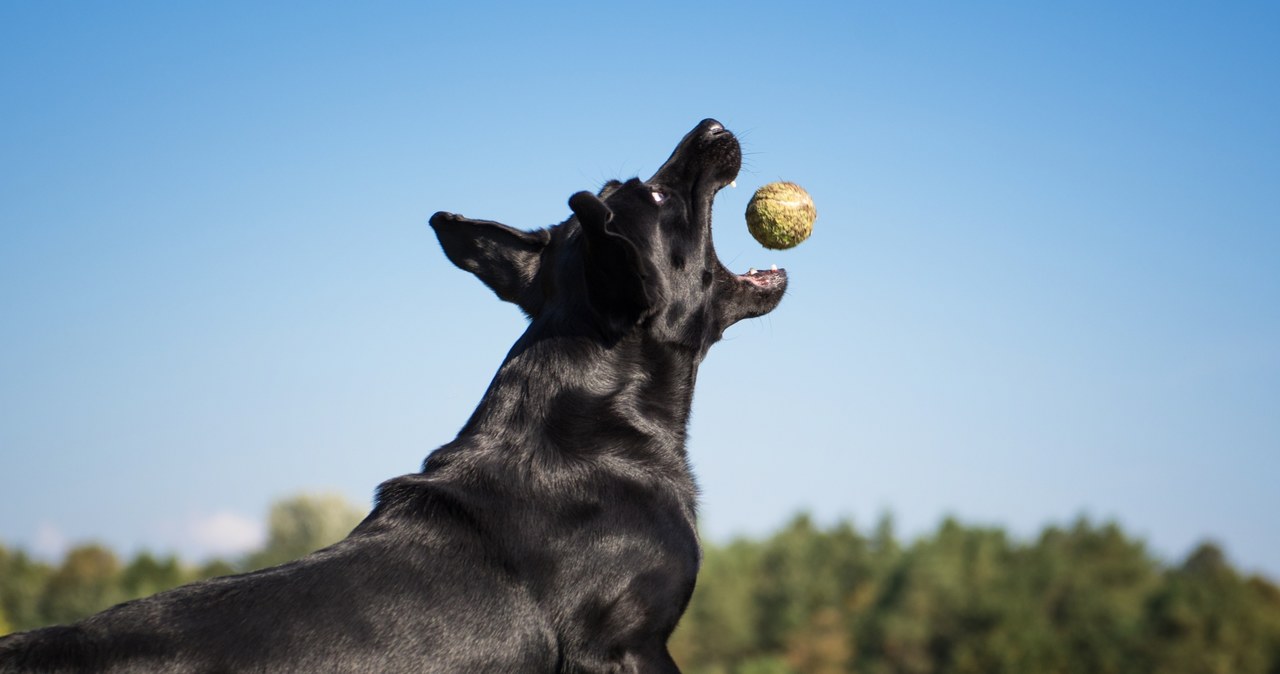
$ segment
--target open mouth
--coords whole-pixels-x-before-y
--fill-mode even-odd
[[[741,150],[735,136],[716,121],[710,126],[709,133],[713,140],[722,143],[720,147],[731,147],[731,151],[725,151],[719,158],[725,171],[720,176],[720,181],[712,193],[712,201],[724,187],[737,187],[736,176],[741,167]],[[773,265],[767,270],[759,270],[753,267],[744,274],[736,275],[739,282],[747,283],[759,290],[770,293],[784,289],[787,282],[787,274],[785,269],[779,269],[777,265]],[[723,144],[726,138],[729,145]]]
[[[699,196],[700,225],[710,228],[712,203],[723,187],[736,187],[736,177],[741,168],[742,157],[741,147],[735,135],[714,119],[705,119],[681,141],[671,156],[654,175],[650,182],[662,183],[668,181],[678,184],[687,181],[695,182],[695,193]],[[776,303],[787,284],[787,272],[775,265],[767,270],[749,269],[746,273],[735,275],[735,280],[756,292],[763,301]]]
[[[785,285],[787,278],[787,274],[785,269],[780,269],[774,264],[770,270],[758,270],[754,268],[750,268],[747,273],[738,275],[739,280],[750,284],[763,290],[770,291],[775,290]]]
[[[737,275],[737,281],[747,283],[763,291],[771,292],[785,288],[787,280],[787,272],[774,264],[767,271],[751,267],[746,273]],[[736,179],[732,179],[723,186],[736,187]],[[718,195],[719,188],[715,191]]]

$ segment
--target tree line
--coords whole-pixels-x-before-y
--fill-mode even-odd
[[[947,518],[937,530],[906,545],[895,536],[890,518],[865,534],[846,521],[824,529],[802,515],[768,538],[706,546],[704,565],[688,613],[670,642],[686,674],[1138,674],[1280,674],[1280,590],[1270,580],[1236,571],[1213,543],[1202,543],[1178,564],[1163,563],[1113,523],[1095,524],[1083,518],[1066,527],[1050,526],[1032,541],[1014,541],[1002,529],[967,526]]]
[[[1114,524],[1081,519],[1066,527],[1050,526],[1032,540],[1015,540],[998,528],[968,526],[948,518],[933,532],[907,543],[899,539],[887,517],[865,533],[846,521],[822,528],[802,514],[770,536],[704,544],[704,561],[694,596],[670,646],[686,674],[1036,674],[1280,674],[1280,590],[1269,579],[1236,571],[1216,545],[1204,542],[1178,563],[1163,563]],[[111,605],[199,579],[260,568],[292,559],[342,538],[364,513],[337,497],[299,496],[273,504],[264,548],[239,558],[189,565],[174,557],[142,552],[125,561],[102,545],[74,546],[56,566],[0,545],[0,633],[74,621]]]

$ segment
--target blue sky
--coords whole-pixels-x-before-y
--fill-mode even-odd
[[[444,258],[425,220],[438,209],[535,228],[564,219],[568,195],[615,177],[650,174],[700,118],[716,117],[741,136],[748,157],[737,188],[716,201],[716,246],[731,269],[777,263],[791,271],[791,291],[774,314],[733,327],[701,369],[689,447],[703,490],[702,525],[713,538],[766,533],[800,509],[868,526],[888,510],[907,536],[931,530],[946,513],[1029,536],[1046,524],[1112,517],[1171,561],[1204,537],[1219,541],[1237,564],[1280,578],[1280,251],[1280,12],[1266,3],[915,3],[678,3],[431,6],[427,4],[5,3],[0,12],[0,446],[0,540],[53,554],[75,540],[204,556],[252,545],[270,500],[302,490],[335,490],[366,504],[380,480],[411,471],[463,424],[524,320]],[[764,251],[747,235],[741,214],[753,189],[778,178],[806,185],[821,213],[812,239],[790,252]]]

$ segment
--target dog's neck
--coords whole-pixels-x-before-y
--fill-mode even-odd
[[[551,460],[597,457],[669,469],[676,463],[685,471],[685,441],[699,354],[650,339],[637,331],[608,342],[588,335],[550,334],[535,322],[508,354],[479,405],[452,445],[497,447],[518,454],[538,453]]]

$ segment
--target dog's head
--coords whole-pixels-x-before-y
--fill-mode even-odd
[[[742,163],[739,141],[719,123],[708,118],[687,134],[664,165],[648,180],[611,181],[597,194],[578,192],[568,200],[574,216],[558,226],[527,232],[494,222],[473,220],[447,213],[436,213],[430,220],[449,259],[461,268],[473,273],[503,299],[515,303],[536,322],[568,329],[580,328],[584,322],[607,335],[620,336],[638,328],[661,341],[703,352],[734,322],[767,313],[779,303],[787,285],[786,271],[777,270],[736,274],[727,270],[715,254],[710,230],[714,195],[736,177]]]

